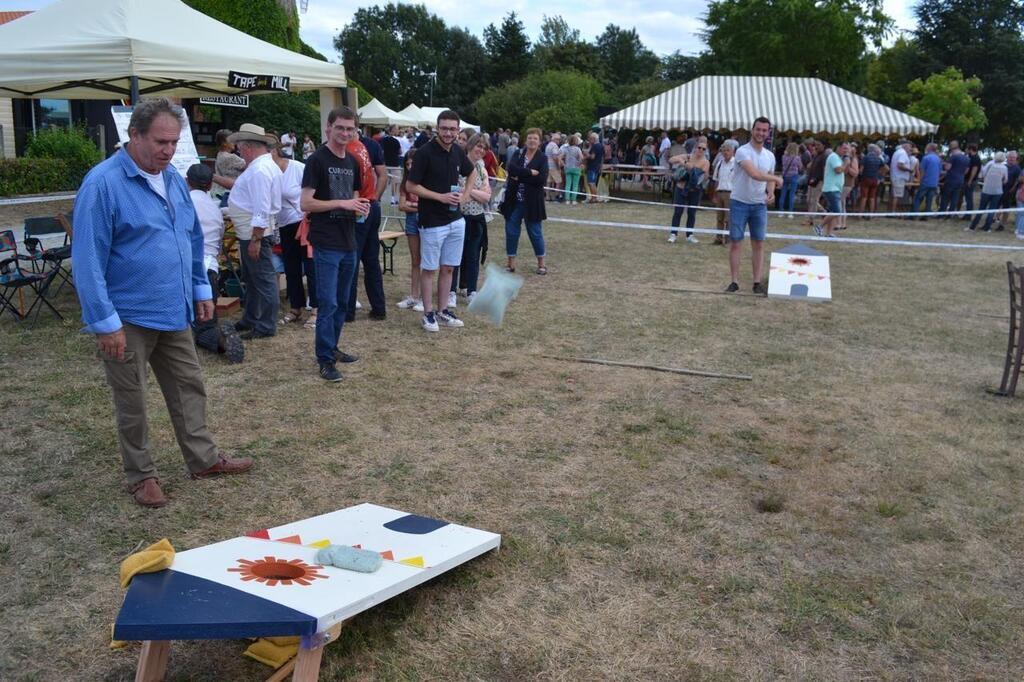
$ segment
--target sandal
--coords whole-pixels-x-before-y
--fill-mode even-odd
[[[296,323],[301,321],[301,311],[296,312],[291,310],[280,320],[280,324],[285,325],[292,323]]]
[[[515,267],[511,266],[506,266],[506,271],[511,273],[515,273],[516,271]]]
[[[539,266],[536,270],[536,274],[539,275],[546,275],[547,273],[547,268],[543,266]]]
[[[314,330],[316,326],[317,316],[316,314],[311,314],[306,320],[303,325],[304,329]]]

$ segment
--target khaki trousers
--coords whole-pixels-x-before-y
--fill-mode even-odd
[[[715,192],[713,204],[719,208],[729,209],[731,196],[731,190],[719,190]],[[716,211],[716,228],[719,230],[729,230],[729,210]],[[729,243],[729,235],[716,235],[715,240]]]
[[[149,329],[125,323],[126,348],[123,363],[101,354],[108,382],[112,388],[119,443],[126,477],[130,485],[156,475],[156,468],[149,451],[148,428],[146,411],[147,363],[151,366],[162,391],[180,449],[190,472],[198,472],[213,466],[218,460],[218,450],[207,427],[206,416],[206,396],[202,373],[190,329],[169,332]]]

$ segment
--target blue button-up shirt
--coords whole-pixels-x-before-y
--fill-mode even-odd
[[[103,334],[118,331],[124,322],[151,329],[169,331],[186,329],[193,318],[193,301],[212,300],[212,293],[203,264],[203,234],[187,186],[181,176],[171,166],[162,173],[166,190],[166,200],[154,191],[127,152],[122,149],[89,172],[78,192],[74,207],[74,236],[72,246],[73,278],[82,309],[85,333]]]

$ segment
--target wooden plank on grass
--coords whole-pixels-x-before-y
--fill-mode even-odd
[[[665,367],[646,364],[614,361],[592,358],[570,357],[543,355],[544,358],[562,361],[620,367],[634,368],[671,373],[704,377],[751,381],[753,377],[749,375],[721,373],[694,369]]]

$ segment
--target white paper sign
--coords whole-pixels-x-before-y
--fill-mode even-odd
[[[181,135],[171,164],[184,178],[189,167],[200,162],[188,119],[187,113],[183,111],[184,122]],[[126,144],[129,140],[128,129],[133,107],[113,106],[111,110],[112,115],[119,139],[122,145]]]

